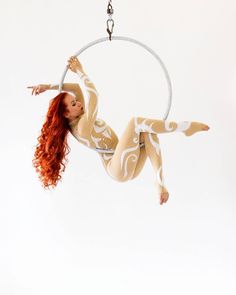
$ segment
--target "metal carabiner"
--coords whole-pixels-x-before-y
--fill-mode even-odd
[[[111,3],[109,3],[107,9],[107,14],[111,15],[115,12],[114,11],[112,7]]]
[[[114,12],[111,2],[113,1],[111,0],[109,0],[109,2],[107,8],[107,12],[109,19],[107,21],[107,31],[109,35],[109,39],[111,42],[111,37],[113,32],[114,24],[114,19],[113,21],[112,16]]]
[[[107,33],[108,31],[110,42],[111,40],[111,36],[113,32],[114,24],[114,23],[113,19],[108,19],[107,22]],[[111,24],[111,29],[109,26],[110,22]]]

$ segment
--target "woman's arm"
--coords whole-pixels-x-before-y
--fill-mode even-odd
[[[88,99],[86,107],[86,111],[84,115],[81,118],[78,125],[78,129],[80,132],[81,136],[89,136],[91,133],[93,129],[94,123],[97,117],[98,107],[98,93],[94,85],[90,79],[84,71],[80,63],[76,57],[71,57],[68,61],[69,65],[69,69],[76,73],[84,84]]]
[[[90,79],[83,70],[82,72],[78,70],[77,69],[77,74],[83,82],[85,86],[85,88],[87,95],[87,102],[85,110],[86,110],[85,115],[80,119],[78,127],[81,131],[81,135],[87,136],[90,135],[93,129],[94,124],[97,117],[98,109],[98,93],[94,85]]]
[[[40,85],[33,86],[29,86],[26,88],[31,88],[32,90],[32,96],[33,94],[37,95],[45,91],[50,90],[58,90],[59,88],[59,84],[38,84]],[[73,92],[76,96],[83,96],[82,90],[81,90],[80,86],[76,83],[64,83],[62,87],[62,90],[65,91]]]
[[[64,83],[62,87],[62,90],[74,93],[76,100],[80,101],[85,108],[85,102],[83,93],[79,85],[75,83]],[[38,95],[43,92],[49,90],[58,90],[59,88],[59,84],[38,84],[40,85],[26,87],[32,89],[32,94]]]

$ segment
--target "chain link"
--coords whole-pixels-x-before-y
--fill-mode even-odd
[[[114,24],[114,20],[112,18],[114,11],[112,5],[112,0],[109,0],[107,8],[107,12],[109,19],[107,21],[107,31],[109,35],[109,39],[111,42],[111,37],[113,32]]]

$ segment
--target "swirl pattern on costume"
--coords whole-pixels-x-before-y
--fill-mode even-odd
[[[156,152],[159,156],[160,152],[160,146],[159,142],[157,142],[153,139],[153,135],[150,133],[149,132],[148,137],[150,141],[150,142],[155,149]]]
[[[132,151],[137,151],[139,148],[139,140],[138,143],[137,142],[136,146],[129,148],[126,149],[122,152],[121,157],[121,163],[120,161],[121,169],[122,169],[125,164],[125,168],[126,166],[127,168],[127,162],[129,158],[129,154],[126,159],[125,158],[126,154],[131,152]],[[131,154],[131,156],[135,156],[135,154]],[[126,172],[125,175],[123,176],[126,176]],[[125,163],[124,162],[125,160]]]
[[[202,124],[197,122],[184,121],[178,122],[137,117],[132,118],[128,124],[124,134],[119,140],[112,128],[105,123],[102,119],[97,118],[98,106],[98,93],[90,79],[86,76],[82,77],[87,93],[88,99],[86,112],[75,123],[71,125],[72,134],[83,144],[95,150],[102,149],[98,153],[109,176],[118,181],[127,181],[138,175],[142,168],[148,155],[154,168],[156,180],[160,189],[165,188],[162,172],[162,167],[161,150],[158,135],[161,133],[168,133],[172,132],[185,131],[189,129],[188,135],[194,133],[202,128]],[[144,133],[144,149],[140,149],[140,143],[141,133]],[[104,149],[110,150],[114,153],[106,153],[102,151]]]
[[[130,159],[134,162],[137,162],[138,158],[138,156],[134,154],[130,154],[127,158],[125,162],[124,174],[123,176],[124,178],[127,177],[128,173],[128,162],[130,158],[132,158]]]

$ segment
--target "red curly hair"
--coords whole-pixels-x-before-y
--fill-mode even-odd
[[[51,186],[52,188],[56,187],[58,181],[62,178],[60,173],[64,172],[67,161],[66,157],[69,153],[70,149],[67,143],[67,137],[69,130],[69,125],[68,120],[65,116],[67,109],[64,100],[67,92],[62,92],[59,94],[50,101],[49,108],[46,116],[46,120],[42,127],[40,136],[38,138],[38,143],[35,150],[34,157],[32,161],[37,173],[39,173],[39,178],[42,183],[44,188],[47,189]]]

